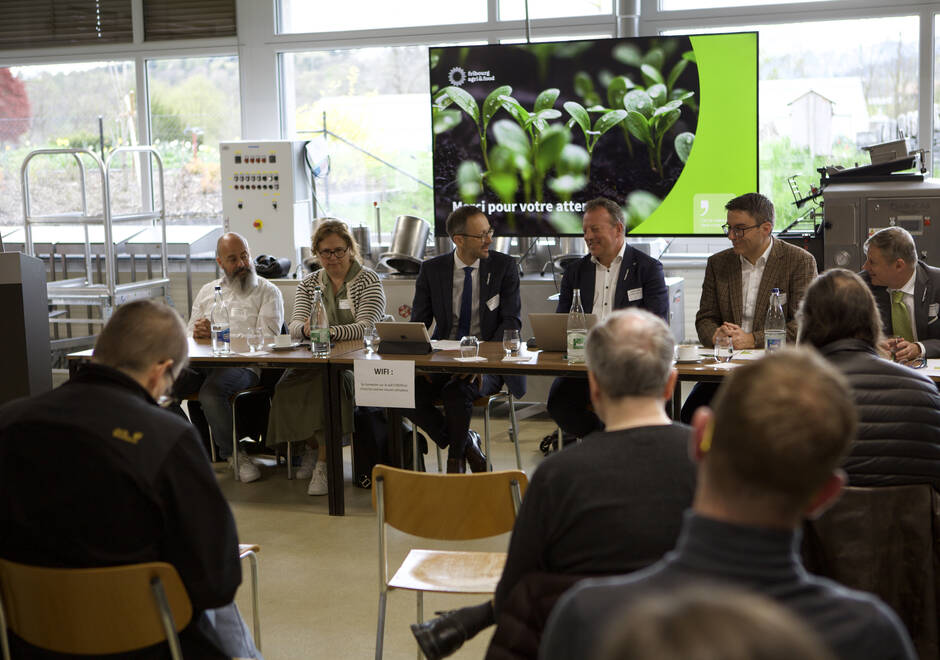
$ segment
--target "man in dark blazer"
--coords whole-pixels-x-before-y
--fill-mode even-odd
[[[604,319],[614,310],[638,306],[668,321],[669,304],[662,266],[659,261],[629,246],[624,239],[624,219],[622,210],[618,204],[606,198],[597,198],[586,203],[583,219],[584,238],[590,254],[568,265],[563,276],[556,313],[569,313],[574,290],[580,290],[580,299],[584,312],[597,315],[599,319]],[[548,396],[547,407],[550,416],[566,434],[582,437],[603,428],[603,423],[589,407],[590,396],[586,379],[576,378],[557,378],[552,385]]]
[[[871,288],[882,316],[885,336],[890,337],[887,347],[898,361],[907,362],[915,359],[940,357],[940,270],[918,261],[914,239],[908,231],[899,227],[888,227],[873,234],[864,244],[867,256],[861,276]]]
[[[482,341],[502,341],[504,329],[521,330],[521,305],[518,269],[514,259],[507,255],[489,250],[493,232],[486,217],[477,206],[461,206],[448,216],[446,224],[448,234],[456,246],[455,250],[424,262],[418,275],[410,320],[430,326],[436,323],[432,339],[456,340],[472,334]],[[525,392],[525,377],[484,375],[476,376],[452,376],[444,374],[416,378],[416,408],[405,415],[425,430],[441,448],[448,447],[447,472],[464,472],[468,463],[473,473],[486,470],[485,459],[479,447],[479,435],[469,429],[473,402],[477,398],[498,392],[504,381],[514,396],[521,397]],[[443,414],[435,404],[438,400],[443,404]]]

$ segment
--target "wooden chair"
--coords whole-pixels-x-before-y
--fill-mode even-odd
[[[474,400],[473,406],[477,408],[484,408],[484,424],[483,451],[486,457],[487,469],[492,471],[492,465],[490,447],[490,431],[491,409],[494,404],[505,401],[509,404],[510,426],[510,433],[514,446],[517,469],[522,470],[519,443],[518,427],[513,396],[507,389],[490,395],[480,397]],[[419,452],[416,426],[412,424],[412,440],[414,449],[413,456],[413,469],[417,470]],[[443,461],[441,448],[435,444],[437,459],[438,471],[443,473]],[[441,405],[438,401],[435,405]]]
[[[402,564],[390,579],[388,568],[387,524],[409,535],[441,540],[466,540],[490,537],[511,531],[528,482],[525,473],[518,470],[456,475],[450,474],[430,474],[378,465],[373,470],[373,506],[377,512],[379,547],[379,604],[375,658],[382,659],[387,595],[393,588],[416,591],[418,623],[423,620],[423,592],[490,594],[494,592],[506,559],[505,552],[469,552],[411,549]]]
[[[191,603],[176,569],[168,563],[155,562],[103,568],[69,569],[31,566],[0,559],[0,641],[4,660],[10,660],[7,629],[34,646],[55,652],[95,656],[132,651],[167,640],[173,660],[181,658],[178,632],[189,624],[193,613]]]

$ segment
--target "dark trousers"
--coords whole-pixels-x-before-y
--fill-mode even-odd
[[[595,431],[602,430],[605,426],[593,411],[589,410],[590,398],[588,382],[586,378],[563,378],[556,378],[551,387],[546,405],[549,414],[555,423],[566,433],[583,438]]]
[[[470,424],[473,403],[477,398],[495,393],[500,390],[503,381],[501,377],[484,375],[479,386],[477,380],[464,379],[448,374],[435,374],[427,378],[421,374],[416,377],[415,397],[416,409],[404,411],[405,416],[426,431],[433,441],[441,448],[448,447],[448,458],[458,459],[464,457]],[[437,407],[437,402],[443,406],[443,411]]]
[[[682,407],[680,413],[680,421],[685,424],[690,424],[695,411],[698,407],[709,405],[711,401],[718,389],[720,383],[700,382],[695,384],[693,388]]]

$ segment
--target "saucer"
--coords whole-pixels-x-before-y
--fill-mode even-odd
[[[699,357],[692,359],[677,359],[674,361],[678,364],[690,364],[701,363],[706,357]]]
[[[267,350],[280,351],[285,351],[294,350],[301,347],[303,344],[303,342],[294,342],[286,346],[278,346],[272,343],[267,345]]]

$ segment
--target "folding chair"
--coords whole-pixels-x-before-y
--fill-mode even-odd
[[[177,633],[189,624],[193,613],[191,603],[176,569],[171,564],[156,562],[101,568],[73,569],[30,566],[0,559],[0,643],[4,660],[10,660],[8,629],[31,645],[54,652],[95,656],[133,651],[167,640],[171,657],[176,660],[182,657]]]
[[[378,465],[373,470],[373,507],[377,510],[379,554],[379,601],[375,658],[382,659],[387,595],[393,588],[416,591],[418,623],[423,621],[423,592],[490,594],[494,592],[506,559],[506,552],[470,552],[411,549],[402,564],[389,580],[388,569],[387,525],[411,535],[440,540],[469,540],[499,535],[512,530],[521,499],[528,482],[525,473],[519,470],[465,474],[430,474]],[[459,507],[461,515],[453,515]]]

